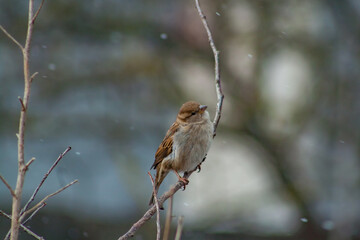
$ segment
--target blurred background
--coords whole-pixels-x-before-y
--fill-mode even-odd
[[[174,201],[172,240],[179,216],[184,216],[183,239],[311,239],[360,239],[360,146],[360,51],[360,0],[277,0],[233,0],[203,1],[202,6],[221,54],[222,85],[225,96],[222,117],[215,140],[200,173],[194,173],[186,190],[176,193]],[[147,172],[152,164],[155,152],[182,103],[192,99],[208,105],[210,114],[214,116],[216,102],[213,55],[193,1],[172,1],[78,0],[74,1],[46,1],[36,22],[31,51],[31,72],[40,72],[33,83],[26,131],[25,158],[37,157],[26,176],[23,198],[27,200],[53,162],[69,146],[73,147],[43,185],[36,201],[76,179],[80,182],[49,200],[47,205],[28,224],[32,230],[47,239],[118,239],[147,209],[152,188]],[[17,170],[17,133],[20,107],[17,97],[23,95],[22,56],[17,46],[1,33],[0,38],[0,173],[15,187]],[[27,19],[27,1],[0,1],[0,23],[23,44],[25,36]],[[156,227],[154,218],[139,231],[134,239],[155,239]],[[0,208],[10,214],[11,197],[6,187],[0,183]],[[0,235],[5,237],[11,222],[0,216]],[[171,173],[159,193],[163,193],[177,179]],[[33,239],[23,232],[20,239]],[[163,210],[162,221],[166,218]]]

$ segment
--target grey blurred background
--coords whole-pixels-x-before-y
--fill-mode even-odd
[[[203,1],[202,5],[221,53],[222,82],[225,98],[223,113],[216,138],[200,173],[192,175],[186,191],[177,193],[174,202],[173,232],[179,216],[184,216],[184,239],[360,239],[360,191],[359,144],[360,132],[359,31],[360,1],[356,0],[233,0]],[[192,1],[145,1],[106,0],[46,1],[35,26],[31,56],[31,71],[40,73],[33,82],[26,133],[26,159],[37,157],[27,174],[24,189],[24,201],[28,199],[50,166],[67,146],[73,147],[42,187],[37,201],[76,178],[80,182],[48,201],[48,205],[28,224],[35,232],[48,239],[117,239],[145,212],[151,192],[151,183],[146,173],[152,164],[154,153],[182,103],[188,100],[195,100],[207,105],[213,118],[216,105],[214,83],[213,58],[205,33]],[[20,107],[17,97],[23,94],[22,56],[17,46],[0,33],[0,173],[15,187],[17,168],[17,149],[16,136]],[[2,1],[0,5],[0,23],[22,43],[26,33],[27,1]],[[153,219],[140,230],[134,239],[154,239],[157,230]],[[10,213],[11,198],[6,187],[0,184],[0,209]],[[0,235],[5,236],[11,222],[0,216]],[[170,174],[160,192],[176,181],[176,176]],[[20,239],[32,239],[23,232]]]

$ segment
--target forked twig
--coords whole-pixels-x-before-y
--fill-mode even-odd
[[[39,240],[44,240],[44,238],[40,236],[39,236],[33,232],[28,228],[22,224],[20,224],[20,227],[26,232],[30,235]],[[0,209],[0,214],[1,214],[10,220],[12,219],[10,215],[7,214],[1,210]],[[9,237],[7,236],[6,236],[5,239]]]
[[[154,204],[137,222],[133,224],[131,228],[125,234],[119,238],[117,239],[120,240],[124,240],[134,236],[134,235],[140,227],[148,221],[156,212],[156,207]],[[172,196],[179,190],[183,187],[183,182],[178,181],[177,183],[171,186],[169,190],[162,195],[158,200],[159,206],[163,205],[163,204],[166,200]],[[194,171],[190,171],[192,172],[187,173],[184,174],[184,178],[188,179],[189,177]]]
[[[48,195],[32,208],[31,209],[26,211],[27,212],[23,212],[19,220],[20,224],[24,224],[32,219],[32,218],[39,210],[45,206],[46,206],[46,202],[45,201],[51,197],[61,192],[72,185],[78,182],[78,180],[74,180],[74,181],[65,186],[57,191],[49,195]],[[11,232],[12,231],[9,231],[4,239],[5,240],[9,239]],[[32,213],[29,218],[28,218],[24,221],[25,216],[29,214]]]
[[[157,228],[157,235],[156,239],[159,240],[160,240],[161,233],[160,218],[160,210],[158,201],[157,196],[157,192],[155,186],[154,180],[150,172],[148,172],[148,174],[151,180],[153,189],[154,200],[156,208],[157,216],[156,222]]]
[[[24,212],[28,209],[29,206],[35,198],[39,190],[49,175],[59,162],[71,149],[71,147],[69,147],[62,153],[61,153],[57,159],[50,168],[47,173],[46,173],[41,181],[26,204],[23,208],[20,213],[20,216],[22,216]]]
[[[22,214],[20,219],[23,220],[25,216],[36,210],[47,200],[51,197],[65,190],[65,189],[78,182],[78,180],[74,180],[74,181],[70,183],[53,193],[48,195],[44,198],[38,203],[33,207],[30,209],[26,211]]]

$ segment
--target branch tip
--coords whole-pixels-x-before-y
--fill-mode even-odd
[[[28,168],[36,159],[37,158],[33,157],[26,163],[25,167],[26,171]]]
[[[11,187],[4,178],[0,175],[0,178],[5,185],[9,190],[12,196],[12,197],[17,198],[16,194],[15,193]]]
[[[42,9],[43,3],[44,5],[44,0],[42,0],[42,1],[39,6],[36,12],[31,21],[33,25],[35,22],[35,21],[39,14],[41,9]]]
[[[5,28],[1,25],[0,24],[0,28],[9,39],[10,39],[19,47],[22,52],[24,48],[10,33],[7,32]]]
[[[38,72],[36,72],[32,74],[30,78],[30,82],[32,82],[36,75],[38,75]]]
[[[22,110],[24,113],[26,110],[26,108],[22,99],[19,95],[18,98],[21,104]]]

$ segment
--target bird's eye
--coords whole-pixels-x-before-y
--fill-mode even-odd
[[[191,115],[195,115],[196,113],[197,112],[192,112]]]

